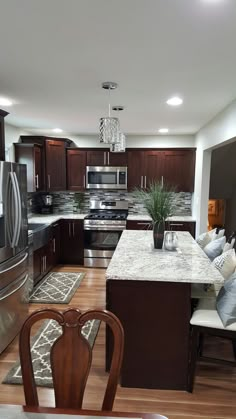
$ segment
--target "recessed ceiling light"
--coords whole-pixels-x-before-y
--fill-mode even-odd
[[[160,128],[158,132],[161,133],[168,133],[169,131],[169,129],[167,128],[161,128],[161,130]]]
[[[8,99],[3,97],[0,97],[0,106],[12,106],[13,102]]]
[[[169,98],[171,99],[168,99],[166,103],[171,106],[178,106],[182,104],[183,102],[183,101],[180,97],[176,96],[173,97]]]
[[[61,133],[63,130],[59,128],[56,128],[52,130],[53,132],[57,133]]]

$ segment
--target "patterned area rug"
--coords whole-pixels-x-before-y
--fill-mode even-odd
[[[69,303],[72,297],[76,291],[80,284],[85,274],[81,273],[57,272],[51,272],[36,286],[31,295],[30,300],[31,303],[50,303],[57,304]]]
[[[46,320],[36,335],[32,338],[31,345],[32,360],[36,385],[46,387],[53,387],[52,382],[50,359],[50,350],[52,345],[62,332],[61,326],[55,320]],[[82,329],[82,333],[89,343],[93,347],[100,325],[100,320],[87,321]],[[20,363],[18,360],[15,365],[8,373],[2,382],[5,384],[22,384],[22,379]]]

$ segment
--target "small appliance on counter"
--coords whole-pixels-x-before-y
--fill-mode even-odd
[[[42,195],[40,198],[40,213],[43,214],[52,214],[53,212],[53,196],[49,194],[45,194],[47,195]]]

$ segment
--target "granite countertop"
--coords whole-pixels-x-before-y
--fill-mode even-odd
[[[51,224],[62,219],[79,219],[83,220],[87,214],[77,213],[64,213],[60,214],[46,214],[48,215],[35,214],[28,218],[28,223],[33,223],[38,224],[43,223],[47,224]]]
[[[106,272],[106,280],[131,280],[154,281],[182,282],[207,284],[216,283],[223,284],[224,279],[217,269],[212,265],[210,260],[188,232],[177,232],[178,244],[177,251],[170,251],[153,249],[153,237],[151,231],[124,230]]]
[[[185,215],[187,216],[182,215],[184,216],[172,216],[167,218],[167,221],[180,222],[195,222],[196,220],[194,217]],[[150,221],[151,223],[151,217],[148,215],[133,214],[129,214],[127,218],[127,220],[134,221]]]

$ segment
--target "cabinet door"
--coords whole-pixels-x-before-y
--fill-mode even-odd
[[[107,152],[107,154],[108,164],[111,166],[117,166],[121,167],[123,166],[127,166],[128,158],[128,153],[126,152]]]
[[[42,263],[42,255],[41,248],[36,250],[33,253],[33,272],[34,286],[42,277],[43,270]]]
[[[65,142],[56,140],[47,140],[45,145],[46,149],[46,182],[48,191],[62,191],[66,190],[66,159]]]
[[[167,230],[174,231],[188,231],[195,239],[195,222],[183,222],[173,221],[169,222],[167,221],[165,225],[165,227]]]
[[[43,168],[43,151],[42,147],[35,145],[33,150],[34,154],[34,166],[35,186],[35,190],[38,191],[43,191],[44,189],[45,182],[44,181],[44,176],[45,174]]]
[[[145,151],[144,154],[144,188],[149,187],[152,182],[157,181],[162,182],[163,177],[164,173],[164,156],[165,158],[164,152],[160,151]]]
[[[144,186],[144,175],[143,156],[143,152],[141,151],[131,150],[133,151],[128,151],[128,188],[129,190],[133,190],[135,188],[143,188]]]
[[[152,225],[151,221],[133,220],[129,220],[128,219],[126,228],[129,230],[152,230]]]
[[[108,165],[108,150],[104,149],[99,149],[97,150],[91,150],[87,151],[87,165],[90,166],[101,166]]]
[[[177,192],[183,191],[186,192],[193,192],[194,188],[194,182],[195,160],[195,150],[184,150],[182,151],[165,151],[165,159],[164,178],[164,182],[175,187]]]
[[[85,184],[86,161],[86,151],[75,150],[71,150],[67,149],[67,188],[70,190],[77,191],[84,190],[86,185]]]
[[[44,246],[42,250],[44,259],[44,275],[45,275],[52,269],[53,265],[53,241],[51,238],[48,243]]]
[[[52,228],[52,267],[56,266],[59,263],[60,259],[60,224],[58,223],[54,223],[56,224],[53,224],[51,228]]]
[[[61,226],[61,263],[68,264],[83,264],[84,241],[83,238],[83,220],[63,220]]]

